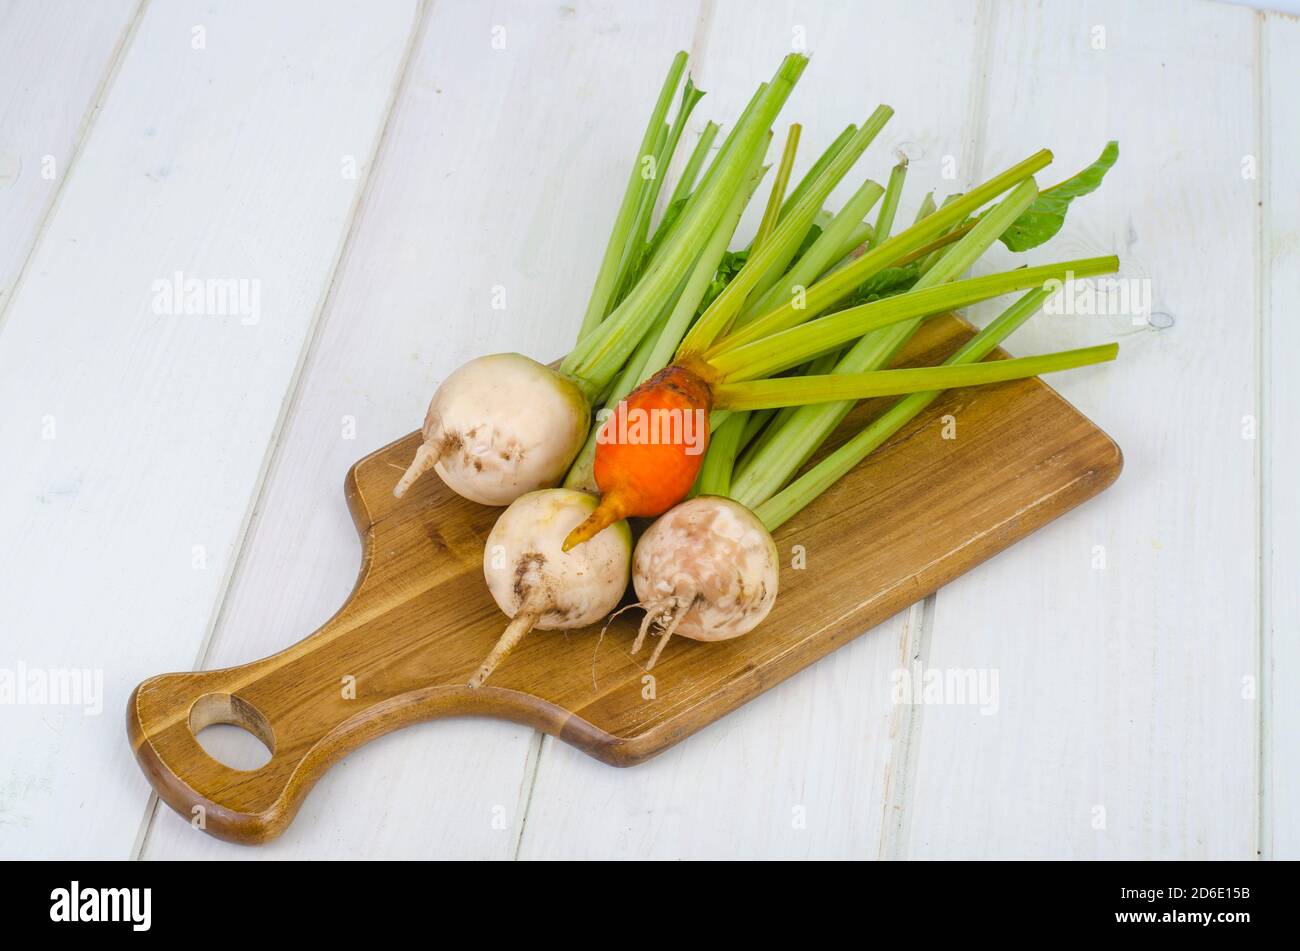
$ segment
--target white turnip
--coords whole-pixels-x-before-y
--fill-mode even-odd
[[[626,521],[613,524],[575,551],[564,552],[561,546],[568,532],[590,515],[597,503],[593,496],[576,490],[550,489],[523,494],[504,511],[489,534],[484,553],[484,573],[490,593],[503,612],[513,620],[468,684],[478,688],[531,629],[568,629],[584,627],[600,620],[618,604],[627,588],[632,537]]]
[[[428,409],[422,430],[424,441],[393,491],[400,498],[419,476],[433,467],[451,489],[468,499],[488,505],[507,505],[525,493],[559,484],[585,440],[590,420],[590,406],[575,381],[521,354],[505,353],[476,358],[453,372],[436,391]]]
[[[633,582],[638,599],[646,614],[631,652],[637,653],[653,625],[659,628],[660,638],[646,668],[651,670],[669,639],[674,634],[701,641],[727,640],[747,634],[766,617],[777,597],[779,570],[777,549],[767,529],[747,508],[727,498],[702,495],[679,504],[659,518],[638,541],[633,557]]]

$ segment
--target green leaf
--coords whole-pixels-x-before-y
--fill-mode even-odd
[[[1042,192],[1029,208],[999,238],[1009,250],[1017,252],[1027,250],[1042,244],[1057,234],[1063,225],[1067,209],[1072,199],[1091,193],[1099,187],[1106,173],[1117,161],[1119,150],[1117,141],[1109,141],[1098,160],[1074,176]]]
[[[792,260],[798,261],[816,241],[821,235],[828,222],[822,219],[825,212],[818,214],[818,219],[809,229],[807,233],[804,237]]]
[[[736,251],[728,251],[724,253],[714,278],[707,289],[700,306],[700,312],[706,309],[719,294],[729,285],[731,281],[744,266],[749,257],[749,248]]]
[[[920,261],[897,267],[886,268],[875,274],[860,286],[847,302],[847,306],[855,306],[871,302],[909,290],[921,276]]]

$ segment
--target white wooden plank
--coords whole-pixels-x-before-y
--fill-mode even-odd
[[[550,360],[571,346],[645,120],[674,52],[692,41],[696,3],[543,5],[518,0],[504,4],[435,3],[392,121],[369,191],[293,406],[207,664],[217,666],[245,661],[282,648],[320,625],[346,597],[355,579],[360,550],[341,493],[344,472],[357,458],[419,426],[435,383],[467,358],[512,349]],[[466,719],[419,725],[366,746],[332,768],[284,836],[257,852],[260,857],[511,857],[516,853],[540,735],[501,721]],[[193,831],[164,808],[158,813],[147,841],[145,857],[246,857],[248,852]],[[505,309],[492,308],[495,287],[504,293]]]
[[[520,853],[521,858],[648,858],[659,859],[803,857],[808,858],[875,857],[882,830],[881,804],[889,785],[889,770],[906,730],[889,704],[890,672],[904,665],[909,615],[905,612],[653,760],[630,770],[613,770],[561,742],[546,738]]]
[[[613,771],[550,739],[544,746],[521,851],[521,857],[876,857],[893,833],[881,820],[896,788],[895,772],[909,735],[908,710],[891,705],[892,672],[903,666],[917,635],[918,608],[883,625],[673,749],[630,772]],[[803,44],[813,59],[780,119],[778,149],[789,121],[803,123],[800,168],[806,168],[846,124],[862,120],[882,101],[894,106],[896,114],[854,173],[884,182],[901,146],[913,160],[908,193],[900,220],[909,220],[926,189],[962,188],[966,182],[942,180],[943,156],[965,154],[975,126],[969,121],[978,77],[974,5],[944,2],[870,6],[852,3],[716,3],[695,64],[702,88],[710,90],[700,114],[733,118],[792,45]],[[808,552],[807,570],[833,582],[840,566],[819,561],[815,549]],[[918,84],[916,51],[924,49],[926,81]],[[841,199],[857,186],[850,182],[836,193]]]
[[[1296,304],[1300,299],[1300,189],[1296,188],[1295,157],[1300,150],[1300,116],[1295,108],[1294,91],[1300,87],[1300,20],[1272,14],[1260,18],[1262,37],[1260,71],[1262,95],[1260,171],[1263,186],[1262,307],[1262,366],[1264,382],[1260,436],[1262,453],[1263,683],[1264,718],[1263,725],[1262,855],[1267,858],[1300,859],[1300,694],[1293,687],[1300,679],[1300,519],[1300,504],[1293,489],[1300,466],[1300,382],[1294,369],[1300,353],[1300,326],[1296,319]]]
[[[994,4],[983,167],[988,172],[1044,144],[1055,148],[1062,177],[1093,158],[1108,138],[1121,140],[1122,158],[1100,193],[1078,202],[1061,237],[1029,256],[1036,262],[1117,251],[1126,276],[1150,280],[1155,311],[1171,315],[1173,325],[1159,332],[1134,328],[1131,316],[1040,316],[1011,342],[1013,352],[1040,352],[1124,335],[1118,364],[1058,377],[1052,383],[1116,438],[1126,454],[1126,471],[1107,493],[941,591],[922,663],[930,669],[999,672],[998,713],[987,717],[971,705],[924,705],[899,854],[906,856],[1248,858],[1256,853],[1258,704],[1247,689],[1257,669],[1255,442],[1243,437],[1243,419],[1256,411],[1257,181],[1243,175],[1243,157],[1255,154],[1254,17],[1249,11],[1208,4],[1152,5],[1102,2],[1045,4]]]
[[[111,0],[90,4],[69,0],[37,3],[7,0],[0,4],[0,222],[0,315],[78,146],[98,94],[135,13],[139,0]]]
[[[0,497],[0,535],[12,541],[0,556],[0,603],[4,603],[2,668],[87,668],[103,675],[102,715],[86,716],[78,706],[35,705],[7,708],[0,766],[0,851],[6,855],[127,856],[139,832],[148,790],[127,745],[120,714],[132,686],[151,673],[193,666],[229,573],[285,397],[332,272],[412,29],[414,3],[189,3],[152,4],[141,22],[13,300],[0,342],[0,444],[6,447],[4,492]],[[206,315],[168,313],[153,285],[179,271],[191,278],[248,280],[246,306],[207,307]],[[340,174],[349,156],[363,169],[356,178]]]

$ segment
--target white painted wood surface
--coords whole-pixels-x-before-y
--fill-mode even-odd
[[[1300,19],[1272,17],[1260,23],[1260,140],[1262,223],[1260,318],[1260,450],[1262,485],[1259,518],[1261,528],[1262,806],[1261,852],[1265,857],[1300,858],[1300,693],[1293,688],[1300,680],[1300,508],[1294,488],[1300,468],[1300,377],[1297,373],[1297,356],[1300,352],[1300,325],[1294,317],[1300,296],[1300,192],[1294,171],[1300,147],[1300,114],[1295,107],[1293,91],[1300,87]]]
[[[137,841],[149,790],[122,739],[121,713],[131,686],[154,671],[194,666],[226,586],[266,458],[346,235],[414,24],[414,4],[263,4],[249,0],[235,4],[163,3],[146,9],[11,299],[0,333],[0,443],[6,447],[5,482],[0,501],[0,583],[6,667],[102,669],[105,711],[93,717],[67,706],[5,707],[5,752],[0,780],[0,846],[7,855],[126,855]],[[227,315],[156,313],[154,282],[179,272],[195,278],[260,281],[260,303]],[[342,174],[349,156],[360,170],[353,178]]]
[[[104,715],[64,707],[0,706],[0,855],[160,857],[977,856],[1294,857],[1300,854],[1300,706],[1287,687],[1300,673],[1300,513],[1286,487],[1295,468],[1299,201],[1290,169],[1300,130],[1289,96],[1300,78],[1300,30],[1294,20],[1215,4],[851,2],[490,3],[150,4],[105,6],[89,18],[22,0],[1,7],[0,76],[70,60],[67,82],[42,73],[26,93],[0,92],[0,146],[23,150],[22,175],[0,196],[0,299],[0,444],[7,447],[0,534],[24,540],[0,557],[0,666],[103,668]],[[621,772],[513,724],[470,720],[425,724],[382,739],[333,767],[284,837],[256,854],[214,841],[154,805],[128,751],[118,714],[133,683],[159,670],[237,663],[275,651],[316,628],[348,594],[359,558],[340,483],[351,461],[417,425],[434,382],[471,355],[510,348],[549,358],[563,351],[576,327],[646,111],[673,50],[687,48],[705,97],[692,128],[733,117],[782,52],[802,42],[814,57],[782,120],[804,123],[802,166],[841,128],[885,100],[898,113],[858,168],[882,182],[898,148],[912,158],[905,217],[927,189],[957,190],[1045,144],[1065,176],[1118,137],[1123,156],[1101,192],[1077,204],[1062,235],[1034,260],[1117,250],[1173,324],[1157,333],[1117,316],[1042,316],[1011,343],[1025,353],[1124,336],[1120,363],[1053,381],[1125,448],[1127,471],[1108,493],[655,760]],[[260,279],[260,320],[154,314],[150,284],[172,274]],[[974,705],[901,705],[890,701],[894,671],[910,664],[998,674],[996,714]],[[31,149],[62,155],[58,181],[29,181]]]
[[[68,0],[34,3],[27,0],[7,0],[0,4],[0,223],[0,308],[4,307],[17,277],[61,185],[108,80],[138,8],[139,0],[112,0],[91,4]]]
[[[1256,443],[1242,437],[1242,417],[1255,412],[1256,376],[1258,181],[1241,175],[1242,158],[1257,151],[1254,94],[1255,16],[1246,10],[1187,3],[1172,17],[1155,4],[1102,3],[990,5],[989,36],[1014,28],[1034,42],[990,43],[985,75],[984,169],[991,172],[1047,141],[1056,150],[1062,174],[1091,160],[1109,137],[1121,142],[1121,160],[1101,191],[1072,210],[1068,233],[1030,254],[1032,262],[1116,252],[1124,262],[1120,276],[1150,281],[1154,311],[1171,314],[1173,325],[1158,332],[1134,328],[1130,315],[1041,316],[1016,337],[1011,348],[1034,352],[1120,337],[1122,363],[1051,381],[1084,413],[1103,425],[1125,451],[1125,471],[1106,494],[940,592],[920,662],[927,667],[999,671],[1000,711],[987,717],[971,706],[923,706],[914,785],[907,791],[905,853],[914,856],[1248,858],[1257,844],[1258,701],[1243,698],[1243,679],[1258,675]],[[1194,114],[1199,144],[1190,149],[1185,133]],[[981,266],[994,267],[1010,255],[990,255]],[[1207,280],[1212,269],[1242,280]]]

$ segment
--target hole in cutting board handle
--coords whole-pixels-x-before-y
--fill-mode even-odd
[[[268,763],[275,750],[275,738],[269,722],[256,708],[238,696],[220,693],[211,693],[198,698],[190,709],[189,725],[197,740],[208,755],[229,768],[241,771],[255,771]],[[234,729],[221,730],[223,725]]]

